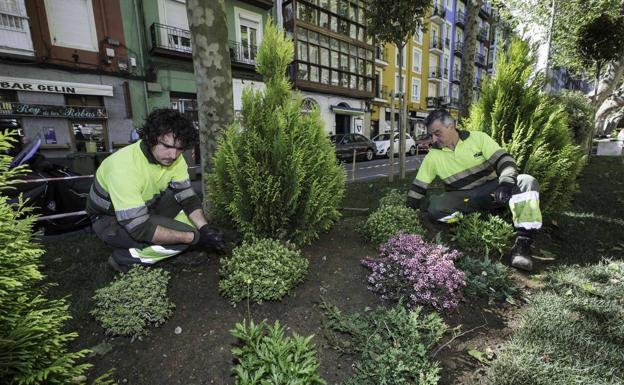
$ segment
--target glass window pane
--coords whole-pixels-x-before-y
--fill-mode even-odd
[[[328,85],[330,80],[330,72],[328,69],[322,68],[321,71],[321,83],[324,84]]]
[[[366,72],[365,62],[363,59],[359,59],[358,57],[358,73],[361,74],[365,74]]]
[[[297,52],[298,56],[297,56],[299,60],[304,61],[308,61],[307,43],[303,42],[299,41],[301,42],[298,42],[298,48]]]
[[[319,82],[319,67],[315,66],[310,66],[310,78],[309,80],[313,82]]]
[[[319,43],[318,38],[318,33],[316,32],[310,31],[309,34],[309,42],[313,44],[317,44]]]
[[[313,45],[309,45],[309,60],[311,63],[318,64],[318,46]]]
[[[330,43],[331,41],[331,48],[335,50],[339,50],[339,43],[337,39],[331,38]]]
[[[330,0],[329,2],[330,6],[330,10],[335,13],[337,12],[337,1],[335,0]]]
[[[340,57],[340,69],[344,71],[347,71],[348,69],[348,55],[345,54],[341,54]]]
[[[324,35],[320,35],[319,39],[320,43],[320,45],[324,47],[328,47],[329,45],[329,37],[328,37]]]
[[[349,35],[352,39],[357,39],[357,26],[353,23],[348,23],[350,24]]]
[[[350,45],[349,48],[349,54],[352,56],[357,56],[357,47],[353,45]]]
[[[345,35],[348,35],[349,33],[349,25],[348,21],[344,20],[345,19],[341,19],[339,20],[338,29],[338,33]]]
[[[339,53],[336,51],[331,51],[331,67],[334,68],[339,68]]]
[[[351,57],[349,69],[350,72],[355,73],[357,72],[356,63],[357,65],[356,60],[358,60],[354,57]]]
[[[297,30],[297,39],[301,41],[307,41],[307,30],[305,29],[300,28],[298,29]]]
[[[340,49],[341,53],[348,53],[349,51],[349,46],[346,42],[342,41],[340,43]]]
[[[325,48],[321,48],[320,51],[320,64],[324,66],[328,66],[330,65],[329,58],[329,50]]]
[[[353,75],[350,75],[350,79],[349,88],[354,89],[358,88],[357,87],[357,76]]]
[[[336,32],[337,32],[338,28],[338,22],[336,17],[331,15],[330,26],[331,31]]]
[[[325,9],[330,9],[330,0],[320,0],[320,6]]]
[[[348,88],[348,84],[349,82],[348,78],[348,74],[341,72],[339,75],[340,86],[344,88]]]
[[[349,18],[354,21],[358,20],[357,19],[357,5],[350,3],[349,6]]]
[[[331,73],[331,85],[334,86],[338,86],[339,84],[339,72],[334,70],[332,70]]]
[[[373,66],[371,61],[367,61],[366,64],[366,75],[368,76],[372,76]]]
[[[309,78],[308,69],[308,65],[303,63],[298,63],[298,67],[297,78],[301,80],[308,80]]]
[[[323,29],[328,29],[330,28],[329,23],[329,15],[325,12],[320,12],[320,18],[319,23],[320,27],[325,28]]]

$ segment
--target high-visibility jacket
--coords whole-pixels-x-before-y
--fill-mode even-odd
[[[459,140],[454,150],[445,147],[440,149],[433,147],[425,157],[414,180],[408,193],[408,199],[419,201],[424,197],[428,188],[437,176],[442,180],[447,191],[468,190],[479,186],[487,182],[497,179],[500,184],[515,185],[518,172],[514,159],[489,136],[483,132],[475,131],[465,131],[459,130]],[[411,202],[414,206],[418,202]]]
[[[143,242],[151,242],[157,225],[150,220],[150,213],[167,189],[172,189],[176,200],[187,215],[200,208],[202,203],[192,189],[185,159],[181,156],[169,166],[163,166],[156,161],[147,142],[141,140],[116,152],[104,160],[97,171],[87,201],[87,212],[92,215],[104,214],[115,215],[117,220],[134,239]]]

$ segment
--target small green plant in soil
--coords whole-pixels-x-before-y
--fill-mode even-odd
[[[459,223],[456,229],[453,239],[463,251],[477,257],[502,256],[510,247],[515,233],[512,225],[496,215],[490,215],[483,220],[482,213],[474,213],[464,217]]]
[[[328,340],[333,347],[340,352],[360,355],[360,359],[355,364],[355,374],[343,383],[348,385],[410,384],[429,385],[438,384],[440,368],[438,363],[431,359],[431,352],[448,328],[437,313],[423,314],[420,307],[408,310],[401,304],[391,309],[379,308],[370,312],[345,315],[336,307],[323,301],[320,305],[326,319],[325,323]]]
[[[234,329],[229,332],[239,340],[239,346],[231,350],[237,362],[233,369],[236,385],[269,384],[284,384],[319,385],[327,383],[318,375],[319,364],[314,346],[311,341],[314,336],[302,337],[293,332],[292,336],[285,336],[284,329],[277,320],[272,327],[263,321],[256,326],[253,321],[236,324]]]
[[[600,264],[586,267],[565,267],[547,276],[547,286],[543,291],[535,295],[528,310],[523,316],[511,340],[498,359],[493,364],[487,378],[487,385],[516,385],[621,384],[624,377],[623,359],[624,355],[624,271],[624,262],[605,261]]]
[[[219,289],[223,296],[235,303],[247,298],[253,302],[259,303],[269,300],[278,300],[283,297],[298,284],[304,280],[309,266],[308,260],[302,257],[299,250],[292,244],[270,239],[262,239],[249,242],[245,242],[240,246],[234,249],[231,257],[221,259]]]
[[[149,326],[158,326],[164,323],[172,313],[172,309],[176,306],[167,298],[167,286],[170,276],[168,272],[162,269],[135,266],[126,274],[118,278],[108,286],[97,290],[94,296],[95,305],[91,313],[94,317],[106,330],[106,334],[129,336],[133,339],[147,334]]]
[[[380,207],[387,206],[406,206],[406,197],[407,197],[405,193],[397,189],[391,189],[388,193],[381,198],[379,204]]]
[[[466,285],[464,289],[464,293],[466,297],[479,298],[488,298],[491,300],[505,300],[512,303],[514,302],[514,297],[518,292],[518,288],[514,286],[510,279],[507,267],[499,262],[492,262],[489,258],[479,259],[466,256],[455,261],[456,266],[464,272]]]
[[[374,212],[368,218],[363,229],[364,236],[376,244],[380,244],[384,243],[392,236],[400,232],[407,234],[417,234],[424,235],[425,231],[418,217],[418,211],[412,209],[404,206],[390,205],[386,205],[380,207]]]

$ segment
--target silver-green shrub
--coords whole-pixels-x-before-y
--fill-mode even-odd
[[[404,191],[401,191],[397,189],[392,189],[380,199],[379,206],[388,206],[392,205],[397,206],[406,206],[406,200],[407,196]]]
[[[147,334],[149,327],[162,325],[170,315],[175,306],[167,297],[167,286],[170,276],[168,272],[162,269],[139,266],[135,266],[126,274],[118,278],[108,286],[97,290],[94,296],[95,305],[91,313],[106,331],[107,334],[129,336],[133,339]]]
[[[406,234],[414,234],[425,235],[425,231],[421,224],[417,211],[405,206],[391,205],[383,205],[370,215],[366,222],[362,231],[364,236],[376,244],[382,244],[388,241],[390,237],[400,232]]]
[[[265,31],[263,41],[256,58],[258,72],[263,75],[266,87],[264,91],[244,90],[242,100],[242,120],[228,127],[220,141],[214,159],[214,170],[208,179],[209,189],[216,213],[221,219],[230,222],[248,238],[271,238],[291,241],[298,244],[307,243],[318,237],[319,233],[328,229],[339,216],[338,208],[344,193],[344,171],[336,159],[334,149],[326,134],[318,109],[308,112],[302,111],[301,96],[292,94],[291,85],[286,76],[288,65],[293,61],[293,43],[269,21]]]
[[[234,249],[231,257],[221,259],[219,271],[220,278],[219,289],[223,296],[235,303],[247,298],[251,301],[259,303],[270,300],[278,300],[285,296],[298,284],[303,281],[308,270],[309,263],[307,259],[303,258],[293,244],[280,242],[272,239],[262,239],[244,243],[240,246]]]
[[[515,232],[511,224],[499,217],[494,215],[489,215],[484,219],[481,213],[473,213],[462,218],[457,227],[453,240],[457,242],[461,250],[471,255],[478,257],[501,256],[508,250],[512,243]]]

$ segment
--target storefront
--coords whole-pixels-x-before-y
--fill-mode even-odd
[[[65,159],[69,154],[84,153],[108,153],[128,143],[132,122],[129,117],[131,113],[123,93],[123,79],[83,74],[73,76],[65,71],[40,70],[37,78],[0,76],[0,129],[16,129],[27,138],[32,139],[38,136],[42,139],[41,151],[49,158]],[[101,84],[68,81],[46,80],[42,78],[61,79],[69,77],[74,78],[90,79],[98,78]],[[114,112],[115,120],[111,123],[111,108]],[[15,70],[8,73],[14,74],[19,71]],[[105,84],[108,79],[111,85]]]

